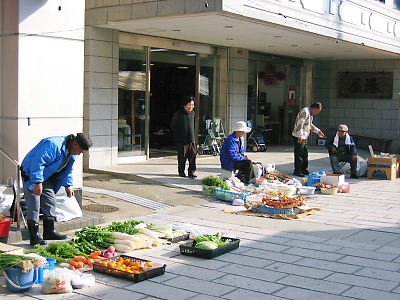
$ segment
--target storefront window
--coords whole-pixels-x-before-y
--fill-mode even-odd
[[[118,83],[118,144],[119,156],[124,156],[145,155],[145,106],[146,84],[146,55],[144,47],[135,47],[137,48],[125,49],[121,48],[119,64],[120,67]]]
[[[292,115],[297,111],[302,90],[300,83],[300,77],[302,61],[297,59],[258,53],[250,53],[249,62],[248,87],[248,119],[252,121],[254,132],[264,135],[266,142],[272,144],[281,144],[286,142],[292,128]]]

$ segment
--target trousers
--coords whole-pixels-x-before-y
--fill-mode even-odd
[[[352,175],[356,175],[357,171],[357,159],[355,160],[352,159],[352,155],[351,154],[340,152],[342,153],[335,153],[337,154],[331,153],[330,156],[330,161],[333,173],[342,174],[341,170],[339,166],[339,162],[345,162],[350,163],[351,169],[351,173]]]
[[[190,174],[194,173],[196,170],[196,147],[194,142],[193,142],[189,144],[176,144],[178,161],[178,171],[180,174],[185,172],[186,160],[189,163],[188,172]]]
[[[248,184],[250,180],[253,176],[253,170],[252,165],[253,165],[251,160],[241,160],[243,161],[238,161],[234,162],[234,169],[239,171],[237,175],[237,176],[240,180],[246,184]]]
[[[294,149],[294,172],[297,173],[302,173],[302,172],[307,170],[308,166],[308,157],[307,140],[305,140],[301,143],[298,143],[298,139],[297,137],[293,137]]]
[[[44,215],[56,218],[55,212],[55,208],[56,196],[51,181],[45,181],[43,184],[43,191],[40,197],[36,197],[32,190],[29,190],[24,181],[23,188],[26,206],[27,206],[27,220],[37,222],[39,221],[39,213],[41,208]]]

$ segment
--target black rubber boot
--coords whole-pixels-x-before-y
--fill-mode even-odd
[[[55,219],[52,217],[45,216],[43,219],[43,238],[46,240],[63,240],[68,238],[68,236],[66,235],[61,234],[56,231],[55,230],[54,223],[55,225]]]
[[[30,239],[30,245],[34,246],[35,245],[37,244],[42,245],[46,245],[47,243],[47,242],[43,240],[39,233],[39,225],[37,222],[28,220],[27,222],[28,226],[29,233]]]

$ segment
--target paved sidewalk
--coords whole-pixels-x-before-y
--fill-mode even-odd
[[[237,216],[233,222],[215,221],[176,215],[172,210],[170,213],[159,213],[140,218],[148,222],[159,223],[188,222],[214,229],[221,229],[241,239],[241,245],[239,249],[211,260],[199,259],[180,255],[177,244],[155,249],[136,251],[131,255],[167,263],[167,271],[165,275],[144,282],[133,284],[128,281],[92,272],[97,280],[96,286],[61,295],[42,295],[38,286],[21,296],[0,294],[1,299],[21,299],[25,300],[42,299],[139,299],[274,299],[400,299],[400,252],[383,248],[377,249],[376,244],[340,242],[327,236],[321,237],[304,234],[287,232],[258,226],[240,225],[254,217]],[[300,222],[281,221],[273,220],[280,223],[283,227],[287,224]],[[217,206],[213,213],[219,213]],[[265,219],[255,218],[260,221]]]
[[[325,299],[334,300],[357,299],[373,300],[380,299],[400,299],[400,222],[398,218],[400,211],[400,179],[385,181],[361,179],[348,181],[352,183],[352,193],[334,196],[316,195],[308,200],[309,205],[322,208],[323,212],[298,220],[286,221],[225,213],[221,210],[232,206],[202,196],[207,202],[192,206],[180,205],[136,218],[149,222],[162,224],[178,222],[187,222],[228,233],[242,239],[239,249],[211,260],[193,258],[181,255],[177,244],[151,249],[131,252],[131,255],[167,263],[167,271],[165,275],[144,282],[133,284],[128,281],[90,272],[96,276],[96,286],[62,295],[42,295],[38,286],[23,295],[10,294],[4,290],[0,290],[0,299],[20,299],[24,300],[43,299],[55,300],[68,298],[72,300],[89,299],[167,299],[206,299],[264,299],[268,300],[287,299]],[[174,184],[197,189],[200,180],[176,181],[174,159],[162,159],[159,174],[153,166],[142,166],[135,172],[155,177]],[[292,152],[283,152],[256,154],[261,158],[275,162],[279,170],[290,173]],[[326,153],[316,151],[311,154],[310,170],[326,170],[328,165]],[[218,168],[215,158],[200,159],[199,172],[200,177],[213,172]],[[132,174],[133,165],[119,166]]]
[[[97,168],[98,171],[119,175],[124,174],[147,179],[169,185],[195,191],[201,191],[201,184],[200,179],[210,175],[219,175],[221,171],[219,156],[202,156],[198,155],[196,160],[197,168],[196,174],[199,178],[195,180],[179,177],[177,173],[177,160],[175,156],[153,159],[143,162],[139,162],[131,164],[123,164],[107,167]],[[293,146],[275,146],[267,149],[267,152],[249,152],[248,155],[253,162],[271,163],[275,163],[278,170],[288,174],[293,174]],[[323,170],[330,171],[329,158],[325,147],[319,146],[310,146],[309,151],[310,166],[309,168],[310,172]],[[367,154],[366,151],[361,151],[361,155],[366,158]]]

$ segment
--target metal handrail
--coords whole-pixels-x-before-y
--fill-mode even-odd
[[[21,214],[20,199],[21,201],[20,184],[21,179],[20,170],[20,165],[18,161],[14,159],[14,158],[1,148],[0,149],[0,153],[4,155],[10,162],[16,166],[16,170],[17,180],[16,184],[14,184],[16,191],[15,205],[14,206],[13,217],[15,217],[16,215],[17,227],[19,228],[21,224]]]

